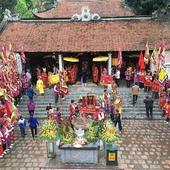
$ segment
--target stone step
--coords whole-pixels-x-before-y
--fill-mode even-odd
[[[132,111],[130,110],[137,112],[145,110],[145,109],[144,105],[139,106],[135,107],[131,107],[128,105],[123,105],[123,106],[122,110],[125,111]],[[67,104],[63,105],[52,105],[53,110],[54,109],[58,107],[62,108],[64,110],[69,110],[69,105]],[[46,109],[46,105],[36,105],[36,110],[38,111],[42,111]],[[22,105],[18,106],[18,109],[23,111],[27,111],[27,105]],[[153,107],[153,110],[161,111],[160,107],[156,105]]]
[[[135,113],[134,115],[133,112],[132,112],[128,114],[123,114],[122,117],[122,119],[147,119],[146,115],[145,113],[137,114]],[[45,113],[41,114],[43,113],[37,113],[36,111],[35,116],[39,119],[47,119],[47,114]],[[163,119],[162,115],[161,114],[157,114],[153,113],[153,119],[157,119],[159,120]],[[63,116],[66,120],[68,118],[69,114],[62,113],[62,118]],[[30,117],[29,114],[30,113],[26,113],[22,115],[27,119]]]
[[[54,103],[54,99],[55,97],[53,92],[53,88],[49,89],[45,89],[45,94],[40,96],[37,92],[37,96],[33,97],[36,104],[35,114],[37,118],[47,119],[46,107],[48,103],[52,103],[52,107],[55,112],[56,107],[61,107],[61,111],[64,117],[68,117],[69,115],[69,106],[71,99],[75,100],[75,102],[78,102],[79,96],[86,96],[88,92],[92,92],[96,96],[102,96],[103,92],[103,87],[93,86],[82,87],[80,86],[70,86],[70,94],[67,99],[63,101],[63,105],[58,105],[56,106]],[[118,88],[118,92],[120,96],[122,96],[123,107],[122,112],[123,119],[146,119],[146,115],[145,106],[143,102],[145,98],[146,94],[141,90],[139,94],[138,100],[134,107],[132,104],[132,99],[131,88],[125,88]],[[27,109],[27,105],[29,101],[27,96],[25,95],[24,95],[18,108],[19,108],[20,112],[27,118],[29,117],[29,114]],[[154,119],[161,119],[161,111],[158,105],[157,104],[158,99],[154,104],[153,115],[154,113]],[[108,90],[111,95],[111,89],[108,89]]]

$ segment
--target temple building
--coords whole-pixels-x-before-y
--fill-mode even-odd
[[[118,52],[121,51],[122,53],[123,62],[121,71],[122,75],[128,66],[134,67],[138,67],[138,63],[140,51],[145,51],[147,41],[151,54],[155,46],[159,48],[161,41],[164,40],[166,48],[166,62],[170,62],[170,21],[166,19],[162,19],[152,16],[135,16],[129,8],[122,5],[122,0],[79,0],[75,1],[71,0],[62,0],[55,3],[53,8],[44,12],[33,11],[36,19],[23,19],[16,15],[12,15],[10,11],[6,11],[4,18],[0,26],[0,46],[6,45],[10,41],[12,44],[15,52],[20,53],[23,46],[26,58],[26,68],[32,68],[36,65],[39,65],[43,67],[49,64],[58,64],[60,70],[69,65],[76,63],[80,69],[85,62],[90,71],[94,63],[98,66],[101,64],[108,69],[108,73],[111,74],[111,67],[117,65]]]

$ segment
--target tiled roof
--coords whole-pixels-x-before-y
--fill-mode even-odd
[[[0,36],[0,46],[6,45],[9,41],[13,44],[15,51],[21,51],[21,44],[23,44],[25,52],[103,52],[118,51],[121,46],[122,51],[135,51],[144,50],[145,48],[146,41],[148,41],[150,49],[153,49],[155,45],[159,46],[160,40],[163,39],[165,40],[166,48],[170,50],[170,25],[167,21],[151,20],[132,20],[130,21],[106,21],[84,22],[47,22],[43,21],[39,22],[35,21],[29,22],[9,22],[7,26]]]
[[[76,13],[81,14],[81,8],[85,6],[88,6],[90,9],[90,13],[95,13],[99,14],[100,17],[108,17],[127,16],[133,16],[133,14],[130,9],[126,7],[126,8],[122,6],[121,2],[123,1],[121,0],[97,0],[93,1],[73,1],[69,2],[65,1],[62,1],[57,3],[57,7],[45,12],[40,13],[36,13],[35,15],[40,18],[70,18]]]

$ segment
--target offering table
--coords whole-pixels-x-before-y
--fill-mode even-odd
[[[73,144],[68,144],[60,145],[59,148],[61,151],[61,158],[63,163],[80,163],[97,164],[98,162],[98,158],[99,146],[98,142],[94,143],[89,143],[81,147],[77,146],[78,147],[71,145]]]

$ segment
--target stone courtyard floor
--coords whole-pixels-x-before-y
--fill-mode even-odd
[[[122,120],[123,129],[122,134],[120,140],[115,142],[118,147],[118,166],[106,165],[106,160],[104,156],[104,149],[99,151],[99,162],[97,165],[91,164],[86,164],[82,165],[78,164],[63,164],[61,161],[60,149],[56,149],[56,158],[47,158],[46,141],[41,140],[38,136],[35,140],[32,139],[30,130],[27,126],[26,132],[27,134],[24,140],[21,137],[18,127],[15,127],[15,142],[14,146],[4,157],[0,159],[0,170],[37,170],[44,169],[43,166],[50,170],[50,168],[59,169],[79,169],[83,168],[90,169],[113,169],[136,170],[170,170],[170,125],[165,125],[163,120]],[[40,125],[38,128],[39,131],[44,120],[40,120]]]

